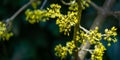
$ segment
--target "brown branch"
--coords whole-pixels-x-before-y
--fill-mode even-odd
[[[116,0],[105,0],[105,1],[103,5],[104,10],[105,8],[109,10],[110,9],[111,9]]]
[[[92,7],[98,11],[102,8],[100,7],[93,2],[91,1],[87,1]]]
[[[78,55],[78,41],[76,39],[77,31],[79,31],[79,27],[81,18],[82,11],[81,7],[81,3],[80,0],[76,0],[76,1],[78,5],[78,12],[77,17],[78,23],[74,26],[74,30],[73,39],[76,47],[75,48],[74,56],[74,60],[79,60]]]
[[[114,14],[119,15],[120,15],[120,11],[115,11]]]
[[[9,18],[5,21],[8,22],[9,22],[14,20],[21,12],[31,4],[34,0],[29,1],[27,4],[24,5],[15,13]]]
[[[47,0],[44,0],[44,1],[41,6],[40,9],[43,9],[45,5],[47,2]]]
[[[73,2],[68,2],[68,3],[63,0],[59,0],[65,5],[69,5],[74,4],[76,0],[71,1]]]
[[[117,18],[119,15],[120,17],[120,11],[113,11],[108,14],[111,15]]]
[[[95,20],[92,25],[90,29],[92,30],[96,27],[99,27],[100,28],[105,20],[106,18],[107,16],[108,18],[108,14],[110,10],[111,7],[112,9],[112,7],[115,2],[114,0],[106,0],[103,6],[100,10],[97,10],[98,13],[96,18],[95,19]],[[87,40],[86,43],[87,44],[81,44],[80,48],[81,48],[81,50],[78,52],[80,60],[84,60],[87,53],[87,51],[83,51],[82,49],[87,49],[89,49],[91,45],[90,44]],[[98,5],[93,6],[93,5],[91,6],[96,7]]]

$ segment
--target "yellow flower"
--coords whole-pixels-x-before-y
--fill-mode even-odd
[[[97,45],[95,45],[94,49],[95,48],[91,56],[91,60],[102,60],[102,55],[103,57],[104,52],[106,49],[103,45],[102,43],[98,43]]]

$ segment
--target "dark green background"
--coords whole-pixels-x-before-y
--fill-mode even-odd
[[[7,41],[0,41],[0,60],[60,60],[60,58],[56,57],[54,54],[54,48],[57,44],[61,43],[61,44],[65,45],[66,41],[68,41],[72,39],[72,31],[70,37],[66,36],[63,35],[63,33],[59,33],[59,29],[57,25],[55,23],[55,19],[50,19],[50,21],[37,23],[35,24],[29,24],[25,19],[25,13],[24,15],[25,10],[15,18],[13,24],[13,28],[14,36],[9,39],[11,40]],[[118,41],[115,45],[113,42],[111,47],[107,47],[106,44],[108,43],[104,42],[103,42],[107,49],[109,50],[105,51],[105,52],[103,60],[120,60],[120,40],[119,42],[120,36],[120,31],[119,33],[120,27],[120,16],[117,18],[110,16],[104,23],[104,24],[101,30],[100,29],[101,33],[105,28],[111,28],[113,25],[117,27],[119,29],[117,30],[118,36],[116,37],[118,40]],[[0,3],[0,20],[5,20],[13,15],[22,5],[26,4],[29,0],[1,0]],[[93,21],[96,16],[96,11],[91,7],[90,7],[83,11],[83,13],[81,23],[81,25],[88,29],[90,29],[89,28],[93,22]],[[62,5],[61,13],[66,14],[67,8],[68,6],[63,5],[59,0],[48,0],[44,8],[49,7],[49,5],[53,3],[57,3]],[[115,0],[117,1],[113,7],[112,10],[120,10],[120,0]],[[91,0],[93,1],[100,6],[103,4],[104,0]],[[86,59],[86,60],[90,58],[89,54]],[[66,60],[70,60],[68,55],[68,58],[67,56]],[[32,7],[28,7],[27,9],[31,8]]]

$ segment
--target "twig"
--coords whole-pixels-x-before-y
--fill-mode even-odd
[[[120,17],[120,11],[112,11],[114,12],[110,12],[109,14],[117,18],[119,15]]]
[[[86,1],[92,6],[94,6],[92,7],[98,11],[102,8],[100,7],[91,1]]]
[[[73,0],[73,1],[68,3],[62,0],[59,0],[65,5],[70,5],[75,3],[76,1],[77,0]]]
[[[41,6],[40,9],[43,9],[45,5],[47,2],[47,0],[44,0],[44,1]]]
[[[79,28],[83,30],[84,31],[89,34],[90,32],[90,31],[86,29],[80,25],[79,24]]]
[[[105,0],[104,5],[103,3],[103,8],[109,10],[111,9],[116,0]]]
[[[91,55],[93,52],[93,50],[87,49],[83,49],[81,50],[88,51]]]
[[[84,49],[78,48],[78,51],[83,50],[84,51],[88,51],[91,55],[93,52],[93,50],[88,49]]]
[[[15,13],[9,18],[6,20],[6,22],[13,21],[15,18],[17,16],[27,7],[35,0],[32,0],[30,1],[26,4],[24,5]]]

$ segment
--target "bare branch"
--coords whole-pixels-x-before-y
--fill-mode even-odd
[[[47,2],[47,0],[44,0],[44,1],[41,6],[40,9],[43,9],[45,5]]]
[[[76,1],[77,0],[73,0],[73,1],[68,3],[62,0],[59,0],[65,5],[70,5],[75,3]]]
[[[35,0],[32,0],[30,1],[26,4],[24,5],[15,13],[8,19],[7,20],[6,22],[13,21],[15,18],[17,16],[27,7]]]
[[[93,2],[91,1],[87,1],[92,7],[98,11],[102,8],[100,7]]]
[[[105,0],[103,7],[105,9],[111,9],[116,0]]]
[[[120,16],[120,11],[112,11],[114,12],[110,12],[109,14],[115,16],[113,17],[117,17]]]
[[[89,34],[90,32],[90,31],[86,29],[80,25],[79,24],[79,28],[83,30],[84,31]]]

